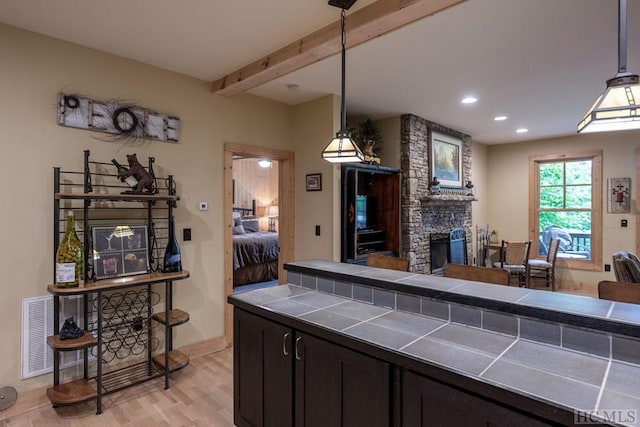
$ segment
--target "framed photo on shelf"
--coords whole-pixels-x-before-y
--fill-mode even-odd
[[[315,173],[313,174],[307,174],[306,177],[306,190],[309,191],[321,191],[322,189],[322,174],[320,173]]]
[[[92,228],[93,248],[93,261],[94,271],[97,279],[149,273],[148,235],[147,226],[120,224],[122,225],[98,226]]]
[[[442,187],[453,188],[462,188],[463,184],[462,169],[462,140],[451,136],[436,132],[431,132],[429,152],[429,164],[431,172],[431,178],[437,177]]]

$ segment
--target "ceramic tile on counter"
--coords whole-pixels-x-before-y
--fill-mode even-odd
[[[604,390],[600,399],[599,404],[597,409],[601,411],[609,410],[610,411],[618,416],[617,422],[622,425],[637,426],[640,424],[640,419],[637,418],[640,416],[640,399],[624,394],[615,392],[608,390]]]
[[[288,298],[294,296],[313,292],[311,290],[297,286],[287,285],[281,285],[252,291],[239,294],[234,294],[233,298],[250,303],[258,305],[262,305],[279,300]]]
[[[640,400],[640,366],[613,361],[611,364],[604,389],[632,396]]]
[[[369,322],[364,322],[342,330],[342,333],[374,343],[378,345],[396,350],[405,346],[416,339],[416,336],[378,325],[373,324]]]
[[[490,299],[508,302],[517,302],[532,291],[528,289],[485,283],[481,283],[468,281],[464,281],[461,285],[455,288],[456,293]]]
[[[562,347],[586,353],[597,355],[603,357],[610,357],[611,353],[611,336],[603,333],[576,327],[566,325],[562,325]]]
[[[444,366],[475,375],[478,375],[487,368],[494,358],[490,356],[472,351],[443,342],[430,339],[428,337],[420,339],[413,343],[401,349],[402,352],[412,355],[424,360],[433,362]]]
[[[600,388],[596,386],[573,380],[518,364],[499,359],[480,376],[487,379],[517,390],[574,408],[587,409],[595,408]]]
[[[640,366],[640,340],[622,336],[614,335],[612,337],[612,346],[611,350],[613,358],[620,361],[629,362]]]
[[[369,323],[379,325],[402,332],[414,335],[418,337],[422,336],[440,327],[446,323],[445,321],[396,311],[393,311],[370,320]]]
[[[373,318],[392,311],[389,309],[355,301],[345,301],[343,303],[329,307],[325,310],[363,321],[369,320]]]
[[[461,325],[450,323],[428,335],[428,338],[445,342],[459,347],[466,348],[475,352],[482,353],[491,356],[496,356],[500,354],[512,344],[516,338],[514,337],[503,335],[488,331]]]
[[[359,273],[360,276],[375,279],[379,279],[389,281],[397,281],[416,275],[414,273],[382,268],[377,268],[371,267],[366,270]]]
[[[344,298],[337,296],[314,292],[292,297],[289,300],[317,308],[323,308],[331,306],[337,304],[345,302]]]
[[[484,329],[495,332],[514,336],[518,336],[518,318],[510,315],[488,310],[483,310],[482,319],[482,329]]]
[[[367,267],[362,265],[347,263],[339,263],[331,261],[321,260],[307,260],[305,261],[297,261],[288,263],[289,265],[323,270],[329,272],[352,274],[358,274],[368,269]]]
[[[608,360],[594,357],[542,344],[519,340],[501,356],[500,360],[508,361],[549,373],[597,386],[601,385],[605,375],[608,363]]]
[[[343,315],[325,310],[318,310],[313,312],[302,315],[299,318],[306,321],[332,329],[340,331],[361,322],[360,320],[344,316]]]
[[[627,321],[637,323],[640,318],[640,305],[627,303],[615,302],[612,310],[609,317],[611,319],[623,321]]]
[[[561,325],[557,323],[549,322],[537,319],[527,318],[520,318],[520,338],[541,342],[557,346],[560,346],[561,342]]]
[[[520,300],[519,303],[564,312],[606,318],[612,303],[611,301],[597,299],[590,297],[564,294],[552,292],[539,291],[537,292],[531,292]]]
[[[415,275],[398,280],[397,283],[406,284],[437,290],[449,290],[459,286],[463,283],[459,280],[430,275],[415,274]]]
[[[288,299],[280,300],[268,303],[263,305],[265,308],[281,313],[296,317],[301,315],[307,313],[318,310],[317,308],[305,304],[301,304]]]

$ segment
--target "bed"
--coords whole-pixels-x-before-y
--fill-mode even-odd
[[[259,231],[258,219],[255,214],[255,200],[250,208],[233,207],[233,287],[247,284],[274,280],[278,279],[278,232]]]

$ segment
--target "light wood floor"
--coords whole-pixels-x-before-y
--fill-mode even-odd
[[[18,427],[29,426],[63,426],[67,427],[84,426],[125,426],[138,427],[165,426],[169,427],[188,426],[211,426],[220,427],[233,426],[233,384],[232,375],[233,357],[232,348],[191,359],[188,367],[171,375],[171,381],[169,390],[164,390],[164,379],[159,379],[107,396],[103,399],[103,414],[95,415],[95,402],[65,407],[53,408],[42,391],[38,393],[44,395],[35,399],[19,396],[15,404],[4,411],[0,412],[0,426]]]

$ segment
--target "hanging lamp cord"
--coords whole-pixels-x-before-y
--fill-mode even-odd
[[[341,82],[342,86],[341,91],[341,133],[346,132],[346,100],[345,96],[346,74],[346,43],[345,20],[345,16],[346,14],[345,9],[342,9],[341,14],[341,45],[342,49],[341,54],[342,65],[341,72]],[[625,1],[627,0],[620,0]]]
[[[627,0],[619,0],[619,29],[618,52],[618,73],[625,73],[627,70],[626,58],[627,42]]]

